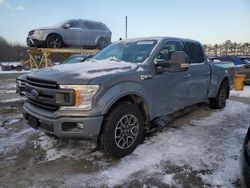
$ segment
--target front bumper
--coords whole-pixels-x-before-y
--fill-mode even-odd
[[[46,47],[46,42],[42,40],[34,39],[30,38],[32,37],[27,37],[26,40],[27,45],[30,47]]]
[[[100,132],[103,119],[103,116],[87,117],[79,117],[65,116],[54,119],[46,117],[43,116],[33,112],[24,105],[23,111],[23,115],[26,120],[28,120],[27,124],[32,127],[36,129],[38,129],[46,133],[62,138],[79,139],[91,141],[91,142],[96,144]],[[30,117],[36,120],[36,125],[33,124],[31,120],[30,122]],[[77,123],[81,123],[82,127],[81,128],[77,128]]]

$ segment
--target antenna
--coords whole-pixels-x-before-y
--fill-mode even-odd
[[[127,16],[125,16],[125,39],[127,39]]]

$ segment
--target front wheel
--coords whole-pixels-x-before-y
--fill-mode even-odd
[[[142,139],[143,133],[143,117],[141,112],[136,105],[127,103],[121,103],[121,104],[113,108],[107,115],[104,121],[104,128],[101,137],[100,143],[105,152],[115,157],[121,158],[133,152]]]
[[[210,101],[210,107],[216,109],[221,109],[225,107],[226,103],[227,96],[228,90],[228,84],[225,82],[224,81],[221,85],[215,98],[211,98]]]
[[[63,42],[60,36],[59,35],[51,34],[53,35],[49,35],[46,42],[47,43],[47,47],[50,48],[61,48],[63,44]]]

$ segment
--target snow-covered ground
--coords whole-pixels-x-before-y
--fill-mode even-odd
[[[239,91],[231,90],[230,93],[231,96],[244,97],[250,98],[250,86],[244,86],[244,87],[243,91]]]
[[[164,130],[147,140],[141,145],[130,155],[122,159],[112,166],[90,175],[81,173],[75,175],[63,177],[67,185],[90,185],[96,187],[106,185],[110,187],[120,185],[126,184],[133,181],[145,181],[145,178],[153,177],[165,184],[179,186],[183,185],[178,181],[178,174],[168,169],[172,166],[178,167],[188,174],[195,173],[197,177],[200,177],[202,181],[206,185],[214,187],[226,187],[224,188],[234,187],[234,183],[240,178],[239,158],[243,137],[246,132],[250,118],[244,115],[250,113],[250,106],[239,102],[228,101],[227,107],[221,111],[213,112],[210,116],[200,119],[195,119],[191,121],[186,125],[178,129],[173,128]],[[245,118],[238,118],[243,115]]]

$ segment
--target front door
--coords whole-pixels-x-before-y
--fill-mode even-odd
[[[164,116],[181,109],[185,107],[188,97],[188,89],[190,81],[189,77],[190,73],[188,69],[185,71],[173,71],[172,72],[170,68],[169,71],[161,73],[156,74],[154,78],[154,88],[151,89],[154,94],[155,98],[154,97],[155,102],[154,105],[155,113],[155,117]],[[159,52],[156,58],[157,60],[161,59],[167,62],[170,58],[173,51],[185,51],[181,41],[167,41]]]

